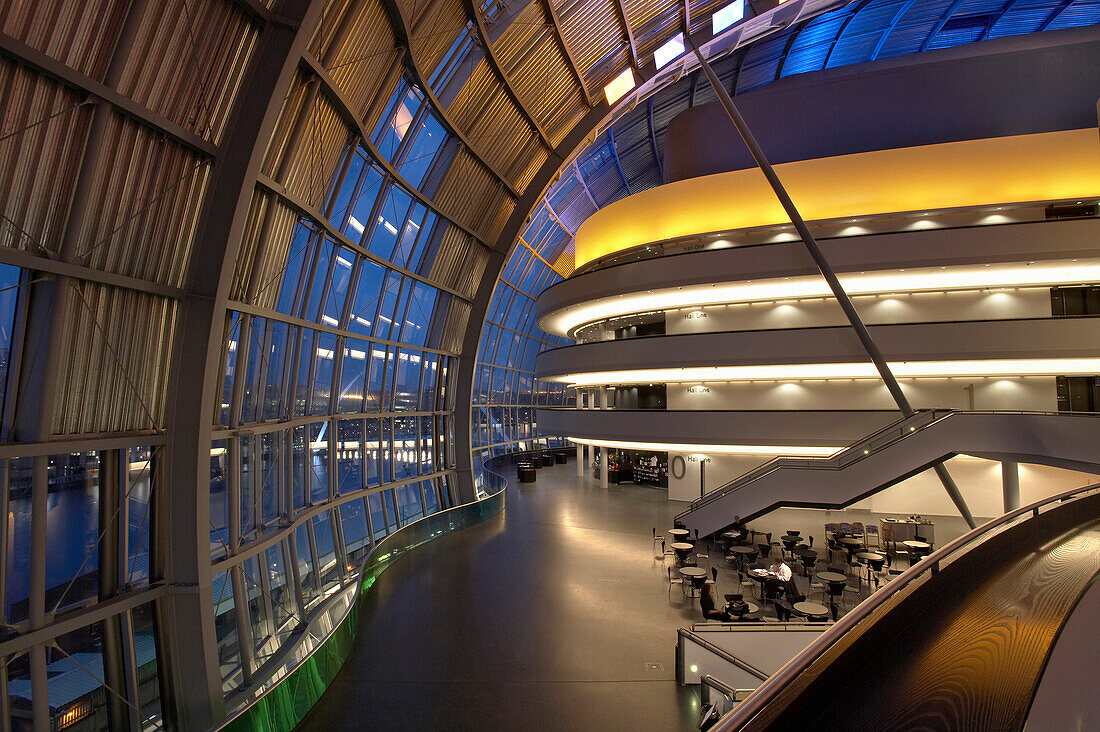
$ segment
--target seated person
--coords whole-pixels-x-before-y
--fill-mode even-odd
[[[730,616],[724,610],[716,609],[712,591],[713,585],[708,583],[703,585],[700,596],[700,603],[704,620],[715,620],[723,622],[729,622]]]
[[[781,556],[777,555],[774,559],[772,564],[769,570],[771,574],[785,583],[791,580],[793,574],[791,569],[783,560]]]

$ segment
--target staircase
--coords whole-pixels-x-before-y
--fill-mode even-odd
[[[802,507],[840,509],[925,470],[940,461],[962,454],[1002,461],[1009,460],[1100,473],[1100,413],[992,412],[943,410],[922,410],[899,420],[827,458],[777,458],[741,476],[694,502],[675,518],[691,530],[707,535],[730,525],[736,517],[746,521],[780,507]]]

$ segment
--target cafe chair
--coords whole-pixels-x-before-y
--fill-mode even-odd
[[[757,545],[760,558],[765,561],[770,558],[771,546],[770,544],[761,543]]]
[[[660,542],[662,547],[662,554],[663,552],[664,540],[664,536],[656,534],[656,527],[653,527],[652,531],[653,535],[653,547],[655,551],[658,542]]]
[[[862,522],[853,522],[851,526],[851,533],[853,537],[862,540],[864,537],[864,526]]]
[[[684,579],[681,577],[673,577],[673,571],[671,567],[666,567],[668,575],[669,591],[669,595],[671,598],[671,590],[674,585],[680,585],[682,591],[683,589]]]
[[[695,545],[696,549],[695,554],[697,560],[702,559],[706,560],[708,568],[710,567],[709,556],[709,549],[705,543],[702,544],[703,548],[708,550],[706,551],[697,551],[700,544],[698,529],[695,529],[695,536],[696,540]]]
[[[867,548],[873,548],[877,549],[881,548],[879,537],[879,527],[875,524],[867,524],[864,529],[864,543]]]
[[[738,570],[739,583],[743,591],[747,589],[751,595],[756,583],[751,580],[747,579],[742,571]]]

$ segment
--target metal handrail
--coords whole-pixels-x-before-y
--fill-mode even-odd
[[[691,502],[689,508],[679,514],[677,518],[720,499],[777,470],[785,468],[828,469],[841,469],[872,456],[879,451],[955,415],[1014,415],[1067,416],[1065,412],[1010,410],[966,410],[933,409],[919,410],[912,415],[898,420],[886,426],[829,456],[820,458],[801,458],[782,456],[773,459],[735,478],[711,492]],[[1075,412],[1072,417],[1100,417],[1099,413]]]
[[[918,410],[912,415],[899,419],[829,456],[820,458],[797,458],[786,456],[777,457],[737,477],[715,490],[693,501],[688,510],[694,510],[715,501],[776,470],[787,467],[827,468],[853,453],[859,458],[869,456],[860,451],[868,449],[872,444],[878,449],[888,446],[908,435],[916,432],[917,428],[923,429],[939,419],[950,415],[954,410]],[[892,439],[882,442],[878,440],[887,434],[892,434]],[[903,430],[906,426],[914,428],[908,431]],[[844,466],[857,460],[843,462]]]
[[[993,530],[1003,527],[1030,513],[1034,517],[1038,517],[1040,508],[1069,499],[1100,488],[1100,483],[1094,483],[1045,498],[996,518],[959,537],[923,559],[874,593],[844,616],[768,679],[744,702],[721,719],[711,728],[717,732],[729,732],[739,729],[754,716],[789,684],[805,671],[848,632],[916,580],[929,573],[939,571],[941,562],[976,540],[989,538]]]
[[[708,674],[700,677],[701,695],[701,703],[706,704],[710,702],[710,689],[713,689],[724,696],[732,705],[736,705],[744,701],[745,698],[755,690],[753,689],[737,689]]]
[[[683,639],[687,639],[720,657],[721,659],[734,665],[761,680],[765,680],[770,677],[766,672],[731,654],[727,651],[709,642],[687,629],[682,628],[678,630],[678,644],[682,645]]]

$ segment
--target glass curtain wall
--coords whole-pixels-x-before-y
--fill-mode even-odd
[[[567,273],[571,270],[570,235],[556,220],[544,203],[535,213],[510,254],[491,297],[479,344],[473,392],[471,438],[475,484],[479,490],[483,487],[482,464],[487,458],[511,451],[564,445],[564,439],[538,436],[536,410],[540,406],[567,406],[573,402],[573,391],[562,384],[540,381],[534,377],[535,358],[540,351],[572,343],[569,339],[549,335],[537,327],[534,300],[540,292],[564,278],[555,265]]]
[[[225,353],[210,454],[210,546],[221,673],[226,697],[263,675],[264,665],[328,599],[356,580],[360,561],[380,539],[416,520],[451,505],[448,435],[454,409],[444,396],[455,351],[444,344],[445,327],[455,295],[429,277],[448,221],[428,204],[435,167],[447,163],[448,134],[420,89],[402,78],[395,88],[368,142],[354,137],[342,151],[318,217],[298,215],[279,273],[260,286],[275,289],[273,309],[231,311],[225,326]]]

